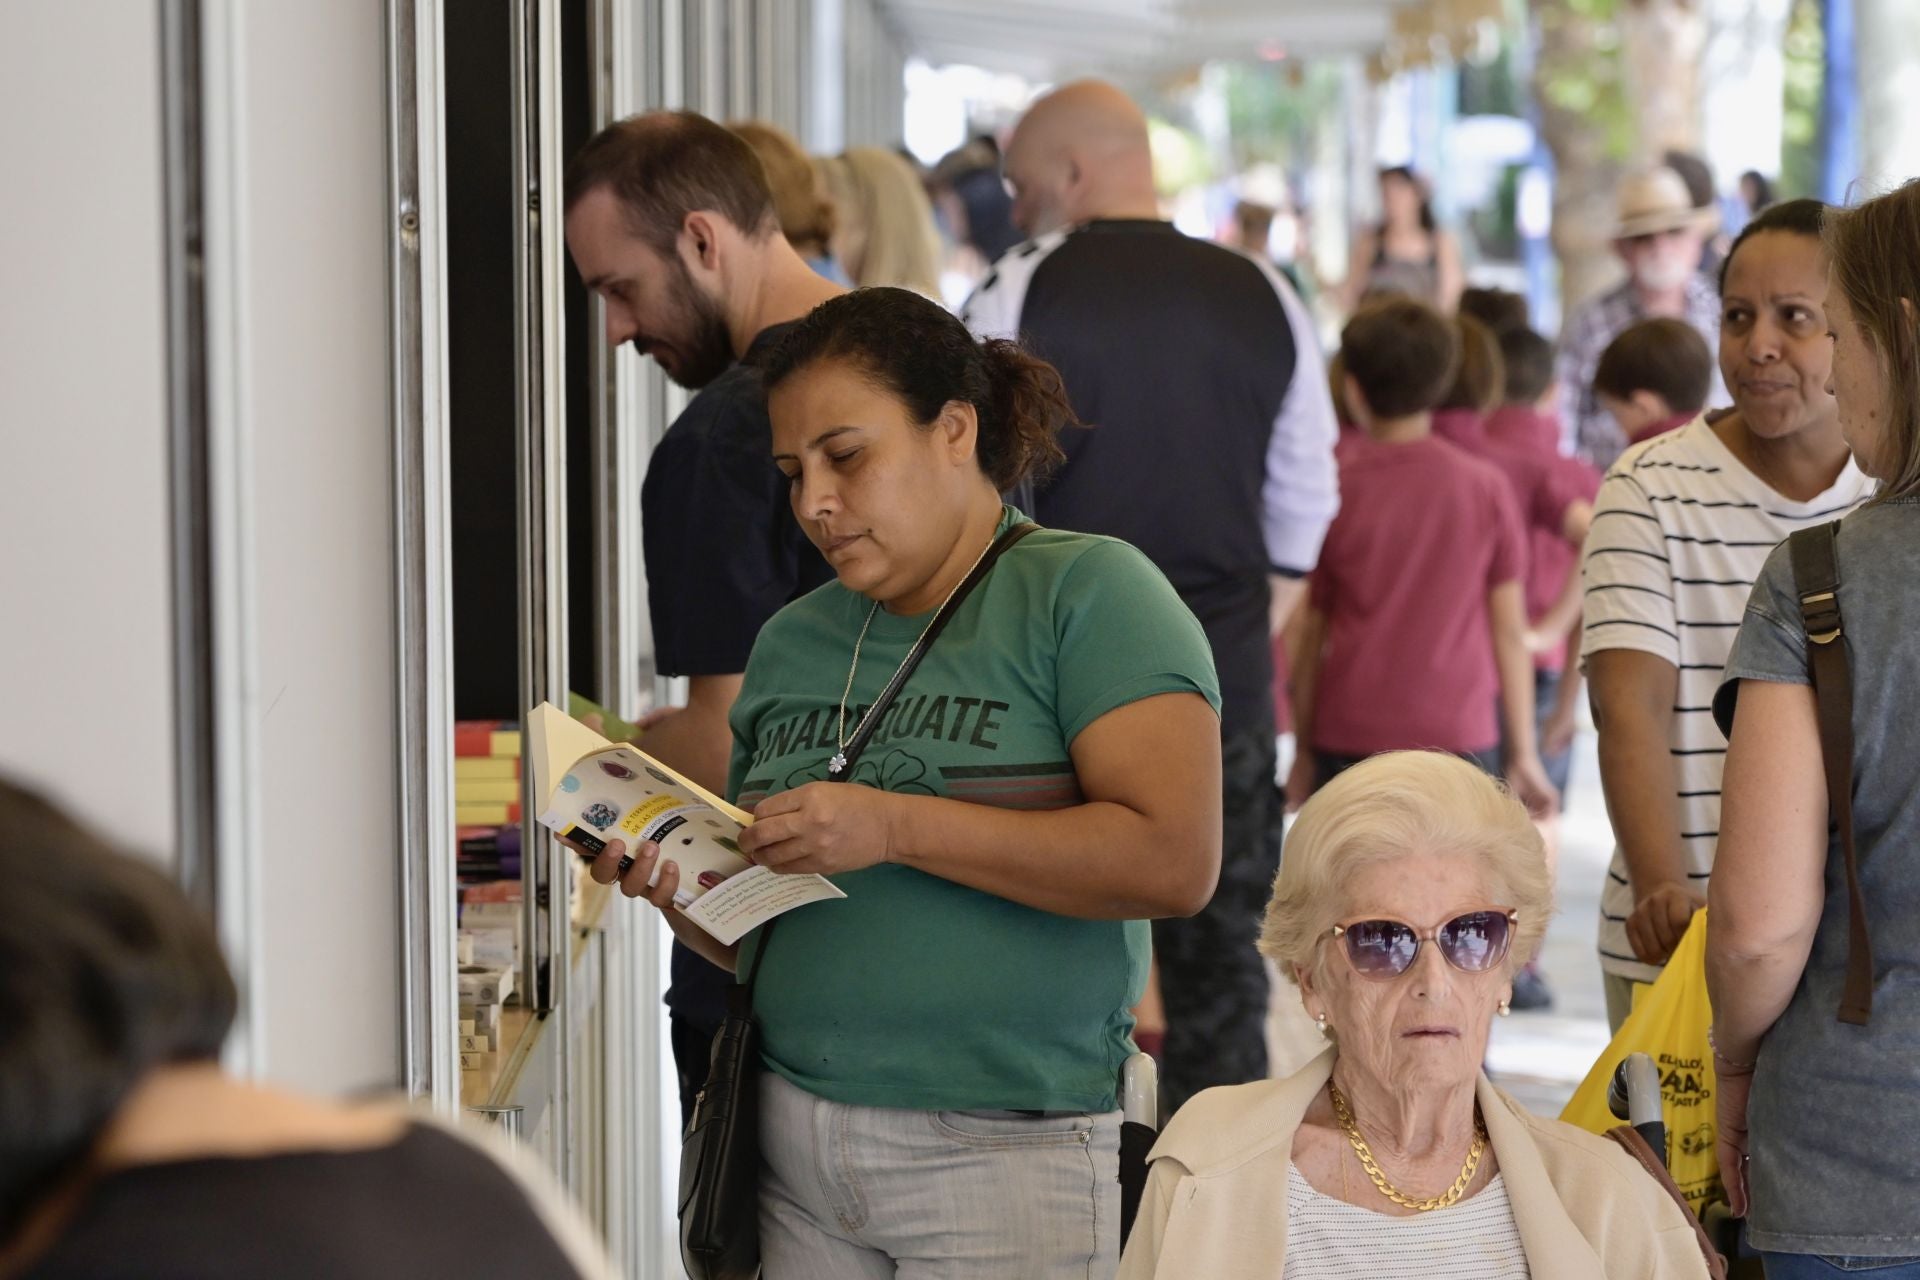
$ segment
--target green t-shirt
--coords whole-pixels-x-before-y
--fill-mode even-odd
[[[1111,1110],[1120,1063],[1132,1052],[1130,1008],[1143,991],[1150,952],[1147,922],[1074,919],[1037,910],[890,862],[833,878],[849,896],[800,908],[779,919],[753,999],[769,1067],[816,1096],[849,1104],[921,1109]],[[1082,729],[1109,711],[1157,693],[1195,692],[1219,710],[1217,678],[1202,628],[1160,572],[1135,547],[1106,537],[1040,529],[1009,549],[959,610],[896,699],[846,783],[1013,808],[1052,809],[1082,803],[1067,748]],[[789,605],[761,629],[730,717],[735,741],[728,789],[743,806],[825,776],[854,645],[872,602],[833,581]],[[848,736],[933,615],[895,616],[882,609],[872,617],[847,711]],[[744,940],[739,970],[746,973],[760,934]],[[1023,518],[1009,508],[1001,527]]]

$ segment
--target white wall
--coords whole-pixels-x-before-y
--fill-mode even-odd
[[[0,691],[0,771],[47,787],[97,825],[144,849],[170,855],[174,834],[166,437],[158,5],[74,5],[63,0],[10,0],[0,7],[0,305]]]
[[[376,0],[322,4],[239,4],[243,253],[241,270],[246,369],[241,414],[251,435],[259,719],[256,723],[261,832],[256,953],[263,966],[262,1064],[269,1078],[328,1091],[399,1081],[399,986],[392,519],[385,238],[386,140],[382,5]]]

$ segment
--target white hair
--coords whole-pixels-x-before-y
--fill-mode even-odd
[[[1401,751],[1374,756],[1338,776],[1307,801],[1288,835],[1258,945],[1292,981],[1297,969],[1313,966],[1319,941],[1329,935],[1346,905],[1341,889],[1362,866],[1395,860],[1416,852],[1477,859],[1499,903],[1517,911],[1517,925],[1507,964],[1517,966],[1533,955],[1543,938],[1554,905],[1542,838],[1524,808],[1505,787],[1468,761],[1435,751]]]

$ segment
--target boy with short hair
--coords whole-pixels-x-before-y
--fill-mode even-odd
[[[1600,483],[1600,475],[1587,463],[1558,454],[1561,431],[1552,342],[1533,330],[1523,329],[1501,333],[1499,341],[1506,377],[1504,403],[1489,416],[1485,430],[1490,441],[1535,457],[1548,471],[1553,486],[1572,514],[1565,530],[1532,530],[1527,591],[1528,612],[1536,655],[1536,700],[1542,758],[1555,785],[1563,794],[1568,782],[1572,742],[1582,685],[1578,662],[1568,656],[1578,644],[1581,603],[1579,555]],[[1694,342],[1698,337],[1683,322],[1654,322],[1678,324]]]
[[[1687,322],[1671,318],[1658,318],[1641,321],[1621,333],[1605,348],[1595,369],[1593,389],[1597,402],[1612,416],[1631,445],[1679,428],[1700,415],[1709,397],[1715,370],[1714,356],[1699,333]]]
[[[1556,800],[1537,753],[1524,595],[1525,538],[1510,486],[1498,468],[1433,435],[1432,412],[1453,385],[1459,353],[1453,326],[1429,306],[1411,299],[1390,298],[1363,308],[1343,331],[1344,405],[1362,429],[1339,445],[1342,504],[1313,575],[1292,688],[1299,752],[1288,785],[1290,802],[1301,803],[1318,786],[1365,756],[1396,749],[1433,748],[1460,754],[1507,778],[1518,796],[1538,813],[1551,813]]]
[[[1522,327],[1516,330],[1496,331],[1505,375],[1502,402],[1488,415],[1486,429],[1490,438],[1546,456],[1558,456],[1562,430],[1558,383],[1554,375],[1554,349],[1550,340],[1530,328]]]

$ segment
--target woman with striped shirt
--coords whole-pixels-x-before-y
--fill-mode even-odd
[[[1719,830],[1721,773],[1727,742],[1714,723],[1711,705],[1752,584],[1774,546],[1796,529],[1842,516],[1869,497],[1872,483],[1852,464],[1828,386],[1833,352],[1822,307],[1827,269],[1819,238],[1823,205],[1803,199],[1773,206],[1744,229],[1723,269],[1719,365],[1736,407],[1635,446],[1617,460],[1601,489],[1585,554],[1585,628],[1582,648],[1597,727],[1603,787],[1618,844],[1603,892],[1600,946],[1610,1020],[1616,1031],[1631,1009],[1634,983],[1652,983],[1706,896]]]

